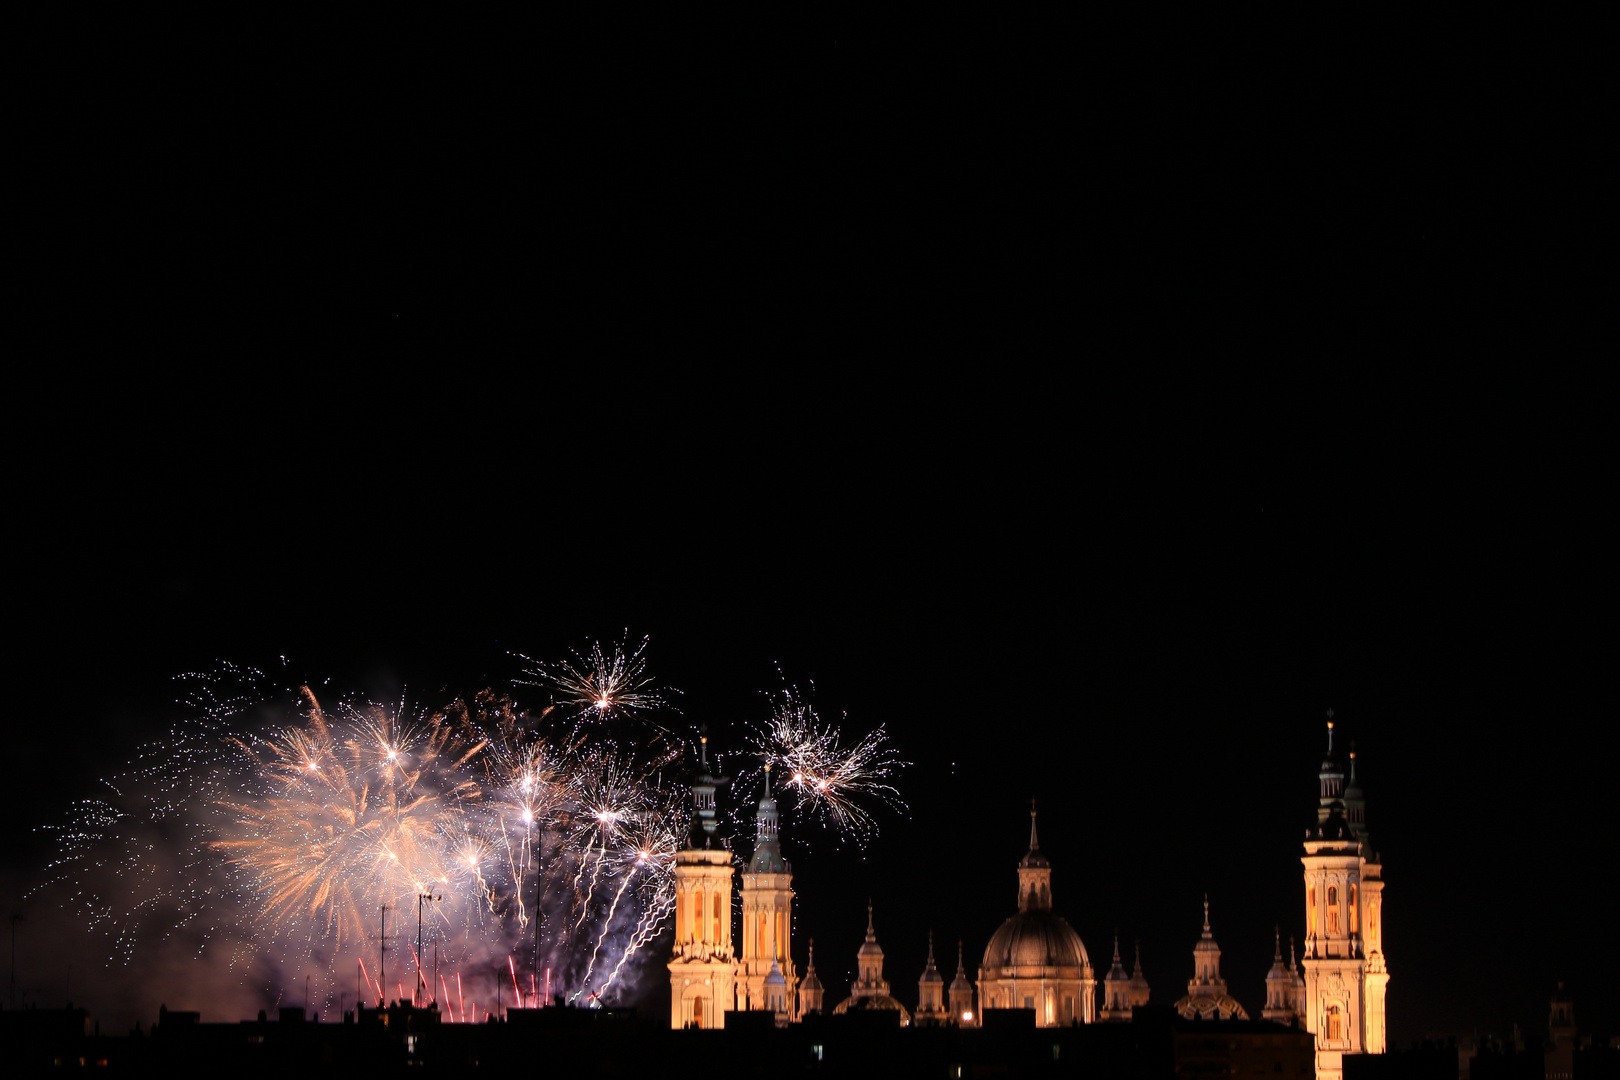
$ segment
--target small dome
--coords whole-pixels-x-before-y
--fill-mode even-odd
[[[1089,964],[1089,957],[1079,936],[1062,917],[1045,912],[1020,912],[1006,920],[988,942],[982,967],[993,977],[1000,974],[1000,969],[1011,967],[1082,967]]]
[[[1020,861],[1019,866],[1023,868],[1050,868],[1050,861],[1037,849],[1031,849]]]

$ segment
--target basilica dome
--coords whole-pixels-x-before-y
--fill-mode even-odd
[[[1046,912],[1032,910],[1020,912],[1007,919],[989,940],[981,967],[987,972],[1013,974],[1012,968],[1082,967],[1089,965],[1088,955],[1082,940],[1063,917]]]
[[[1084,943],[1065,919],[1052,912],[1052,869],[1050,861],[1040,850],[1032,806],[1029,851],[1018,864],[1018,912],[1004,921],[987,943],[979,975],[979,1011],[994,1009],[1027,1009],[1034,1012],[1037,1027],[1060,1026],[1095,1020],[1095,977]]]

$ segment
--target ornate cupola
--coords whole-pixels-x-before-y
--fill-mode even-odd
[[[1358,840],[1364,845],[1364,855],[1367,860],[1375,862],[1376,858],[1371,852],[1369,831],[1367,827],[1365,795],[1357,777],[1357,756],[1353,741],[1349,753],[1349,772],[1348,783],[1343,794],[1344,814],[1347,822]]]
[[[773,960],[764,982],[764,1010],[775,1014],[779,1024],[786,1024],[788,1016],[787,988],[785,979],[778,964]]]
[[[1135,946],[1135,958],[1133,971],[1129,984],[1129,1004],[1134,1008],[1141,1007],[1148,1004],[1150,992],[1150,988],[1143,972],[1140,956],[1140,943],[1138,939]]]
[[[962,943],[959,939],[958,958],[958,970],[949,987],[948,994],[952,1022],[970,1026],[974,1021],[972,985],[966,974]]]
[[[1130,980],[1125,971],[1120,956],[1117,930],[1114,937],[1113,961],[1109,972],[1104,981],[1104,1004],[1099,1017],[1104,1021],[1125,1021],[1131,1019],[1131,1006],[1129,1002],[1129,986]]]
[[[1345,774],[1334,753],[1334,711],[1330,708],[1327,712],[1327,752],[1319,771],[1319,798],[1318,821],[1322,822],[1326,820],[1334,803],[1342,803],[1344,795],[1344,786]]]
[[[810,1013],[820,1013],[823,1007],[824,989],[816,973],[814,965],[814,938],[809,941],[808,967],[799,989],[800,1016]]]
[[[1226,981],[1219,975],[1220,950],[1212,935],[1209,919],[1209,903],[1207,895],[1204,901],[1204,920],[1202,934],[1194,949],[1195,971],[1194,978],[1188,982],[1188,994],[1175,1003],[1175,1010],[1185,1019],[1248,1019],[1247,1013],[1237,1001],[1228,994]]]
[[[857,952],[858,977],[851,989],[851,995],[834,1008],[835,1015],[852,1011],[892,1011],[898,1013],[900,1026],[908,1026],[911,1021],[910,1011],[891,995],[889,983],[883,976],[883,952],[876,939],[873,918],[873,907],[869,900],[868,909],[868,925],[865,940]]]
[[[1262,1012],[1263,1019],[1291,1025],[1295,1023],[1297,1016],[1293,1003],[1293,974],[1289,967],[1284,965],[1280,951],[1280,927],[1274,933],[1274,961],[1266,977],[1266,1003]]]
[[[884,953],[876,939],[873,917],[873,905],[869,900],[868,909],[868,925],[865,938],[858,951],[858,977],[856,987],[857,993],[862,990],[872,993],[889,994],[889,984],[883,977],[883,967]]]
[[[1029,850],[1019,863],[1019,894],[1018,911],[1023,912],[1049,912],[1051,908],[1051,863],[1040,851],[1036,825],[1036,814],[1035,801],[1031,799],[1031,829]]]
[[[791,874],[791,866],[782,856],[780,845],[778,807],[770,789],[770,765],[764,767],[764,788],[757,807],[756,820],[756,835],[754,851],[748,867],[749,873]]]
[[[935,1025],[942,1024],[948,1017],[944,997],[944,981],[935,964],[932,930],[930,932],[928,954],[924,971],[919,979],[919,1005],[916,1015],[917,1022]]]
[[[687,847],[694,849],[710,849],[724,845],[724,841],[717,837],[718,820],[717,807],[717,794],[719,789],[729,783],[729,778],[711,773],[710,765],[707,759],[707,724],[700,726],[700,772],[691,786],[693,805],[693,823]]]

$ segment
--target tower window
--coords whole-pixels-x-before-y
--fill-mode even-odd
[[[1353,935],[1358,932],[1357,887],[1354,883],[1349,888],[1349,925],[1350,931]]]
[[[1313,885],[1308,890],[1308,903],[1307,907],[1308,923],[1308,935],[1313,938],[1316,934],[1317,913],[1316,908],[1316,892]]]
[[[1336,1041],[1342,1039],[1342,1017],[1338,1005],[1331,1005],[1327,1011],[1327,1039]]]
[[[713,931],[711,940],[717,944],[721,942],[721,895],[715,891],[712,895],[712,906],[713,914],[712,923]]]

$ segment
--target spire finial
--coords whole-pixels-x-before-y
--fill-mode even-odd
[[[1113,958],[1115,965],[1120,965],[1119,942],[1117,926],[1114,931],[1113,954]]]
[[[1275,949],[1274,950],[1274,961],[1280,963],[1280,924],[1276,924],[1274,928]]]
[[[1141,971],[1140,950],[1140,942],[1139,938],[1135,940],[1135,949],[1134,972],[1139,975]]]
[[[933,932],[930,928],[928,935],[929,948],[928,955],[928,967],[934,967],[934,957]]]
[[[814,940],[813,937],[809,939],[809,956],[806,974],[808,975],[814,973]]]
[[[770,774],[772,766],[768,760],[764,765],[763,776],[764,774],[764,797],[768,798],[771,792],[770,785]]]
[[[1036,851],[1039,849],[1038,838],[1036,828],[1036,798],[1031,798],[1031,828],[1030,851]]]
[[[1327,711],[1328,755],[1331,756],[1333,748],[1334,710],[1330,707]]]
[[[1356,782],[1356,753],[1354,740],[1351,741],[1349,750],[1350,772],[1350,780],[1352,784]]]
[[[1203,903],[1204,911],[1203,935],[1206,939],[1211,937],[1211,929],[1209,919],[1209,900],[1206,892]]]
[[[705,773],[707,772],[707,759],[706,755],[708,738],[707,739],[708,726],[706,722],[700,725],[700,763]]]
[[[868,908],[868,919],[867,940],[871,941],[875,940],[875,931],[873,921],[873,903],[869,897]]]

